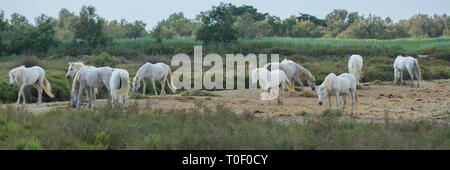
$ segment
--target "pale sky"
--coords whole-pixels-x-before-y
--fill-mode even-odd
[[[351,12],[355,11],[366,16],[372,14],[383,17],[390,17],[395,21],[402,19],[407,19],[414,15],[419,13],[432,15],[437,14],[450,13],[450,0],[220,0],[163,0],[159,1],[145,0],[0,0],[0,10],[4,11],[8,19],[12,13],[16,12],[27,17],[28,20],[34,23],[34,18],[43,13],[56,18],[61,8],[66,8],[70,11],[78,14],[82,5],[94,5],[99,15],[109,20],[125,18],[128,21],[141,20],[147,24],[147,29],[151,29],[161,20],[168,17],[171,13],[178,12],[183,12],[187,18],[193,18],[202,11],[209,10],[213,5],[217,5],[221,2],[230,2],[237,6],[244,5],[251,5],[258,9],[259,12],[268,12],[272,15],[278,16],[283,19],[293,15],[298,15],[299,12],[311,14],[319,18],[323,18],[334,9],[345,9]]]

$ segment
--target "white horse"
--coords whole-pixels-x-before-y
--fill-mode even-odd
[[[260,86],[263,90],[264,94],[268,92],[270,96],[266,97],[262,97],[261,99],[267,100],[270,105],[270,100],[274,99],[278,99],[278,103],[282,103],[279,93],[281,91],[282,95],[281,95],[283,98],[284,94],[284,90],[286,86],[290,92],[295,92],[294,88],[293,87],[289,81],[285,73],[281,70],[277,70],[269,71],[265,68],[256,68],[251,71],[252,81],[252,82],[255,86],[258,81],[259,81]],[[281,90],[280,88],[281,85]]]
[[[24,67],[26,66],[21,66],[13,69],[9,72],[10,84],[11,88],[13,86],[15,82],[17,83],[20,89],[19,88],[18,98],[16,104],[20,104],[20,98],[22,95],[23,101],[23,105],[24,103],[25,105],[26,101],[25,95],[23,90],[25,86],[32,85],[37,89],[38,93],[38,100],[37,104],[42,103],[42,91],[46,91],[45,92],[48,96],[53,98],[54,96],[51,89],[51,85],[47,79],[45,77],[45,70],[38,66],[34,66],[29,68]]]
[[[330,73],[325,79],[324,81],[319,87],[317,91],[318,97],[318,101],[319,105],[322,105],[323,101],[323,97],[326,96],[328,97],[329,109],[331,109],[331,95],[335,95],[336,97],[336,105],[339,110],[339,96],[342,96],[343,103],[342,108],[342,113],[344,113],[344,110],[346,102],[346,97],[345,97],[347,93],[351,92],[352,100],[352,108],[351,112],[350,117],[352,117],[354,112],[354,107],[355,101],[356,99],[356,110],[358,110],[358,103],[359,105],[356,89],[357,82],[355,77],[354,76],[354,75],[348,73],[344,73],[338,76],[337,77],[334,73]]]
[[[72,107],[80,107],[80,103],[81,101],[80,99],[83,92],[86,87],[88,91],[89,107],[90,109],[92,106],[92,89],[95,88],[100,88],[104,86],[106,86],[108,93],[109,96],[108,101],[110,101],[110,79],[112,71],[112,67],[100,67],[98,68],[94,67],[84,67],[77,73],[76,74],[72,84],[72,88],[71,92],[72,96]]]
[[[157,90],[156,92],[155,80],[159,80],[161,85],[161,95],[165,95],[165,87],[166,79],[168,84],[168,85],[172,92],[175,92],[176,90],[175,86],[173,85],[172,78],[172,73],[170,68],[167,64],[161,63],[151,64],[153,63],[147,62],[143,65],[143,66],[139,68],[136,75],[133,80],[133,83],[132,92],[136,92],[139,89],[141,80],[142,80],[145,79],[150,79],[152,83],[155,94],[156,95],[158,95]],[[146,89],[146,81],[144,80],[143,83],[143,95],[145,95]]]
[[[112,104],[116,103],[121,104],[125,104],[125,100],[128,96],[128,93],[130,89],[130,84],[129,75],[128,71],[127,71],[123,69],[113,69],[110,80],[111,96],[112,97],[111,101]]]
[[[86,66],[81,62],[69,62],[69,65],[68,70],[66,74],[66,78],[69,79],[79,71],[83,68],[85,67],[89,67],[96,68],[92,66]],[[96,88],[94,88],[90,90],[93,91],[93,99],[95,102],[96,98],[96,94],[98,94],[98,92]]]
[[[291,60],[284,59],[281,63],[277,62],[268,63],[262,67],[270,70],[274,69],[278,69],[283,70],[292,85],[294,85],[294,80],[299,84],[301,85],[302,89],[302,95],[304,95],[304,86],[300,78],[301,77],[305,78],[307,80],[307,84],[310,85],[312,90],[314,91],[316,87],[315,82],[315,78],[311,73],[311,72],[302,66],[296,63]]]
[[[411,78],[411,81],[410,86],[413,87],[414,83],[414,75],[416,76],[418,84],[417,85],[418,89],[420,87],[420,83],[421,75],[420,67],[417,59],[412,58],[414,57],[407,56],[409,57],[397,56],[393,65],[394,69],[394,80],[393,85],[394,87],[397,83],[399,77],[400,78],[402,83],[403,79],[403,71],[406,70],[407,70]]]
[[[361,70],[363,66],[363,58],[359,55],[351,55],[348,61],[348,67],[349,73],[354,75],[358,83],[359,83],[362,74]]]

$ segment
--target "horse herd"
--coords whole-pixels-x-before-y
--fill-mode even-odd
[[[280,104],[282,102],[280,97],[284,97],[284,91],[286,87],[291,93],[295,92],[293,85],[296,82],[302,86],[302,95],[304,95],[304,87],[300,78],[305,78],[308,85],[317,93],[319,105],[322,105],[324,96],[328,99],[329,108],[331,109],[331,96],[335,95],[337,108],[341,107],[339,97],[342,96],[342,112],[344,111],[346,100],[346,95],[350,93],[352,100],[352,107],[350,116],[353,116],[355,103],[358,111],[358,98],[356,87],[362,76],[363,58],[359,55],[351,55],[348,61],[348,73],[344,73],[337,76],[333,72],[326,76],[322,84],[316,88],[316,84],[315,77],[305,68],[299,64],[287,59],[277,62],[268,63],[262,67],[251,70],[252,82],[255,86],[258,82],[266,97],[261,96],[263,105],[266,99],[270,104],[270,100],[277,99]],[[163,63],[159,63],[153,64],[148,62],[139,68],[131,84],[128,71],[119,68],[86,66],[80,62],[70,62],[66,76],[69,79],[73,77],[71,93],[71,100],[72,107],[80,107],[82,95],[86,88],[89,103],[87,107],[91,108],[98,88],[106,87],[108,91],[108,101],[112,104],[124,104],[130,90],[135,93],[140,87],[140,82],[145,79],[149,79],[152,83],[156,95],[158,94],[155,87],[155,80],[160,81],[161,87],[161,95],[165,95],[165,84],[167,83],[172,92],[177,91],[172,81],[172,72],[169,66]],[[38,66],[29,67],[21,66],[10,70],[9,75],[11,88],[16,82],[19,87],[18,99],[16,104],[20,104],[20,98],[23,97],[23,103],[26,102],[23,90],[25,86],[32,85],[38,90],[38,103],[42,103],[42,90],[49,96],[53,97],[50,83],[45,77],[45,70]],[[420,87],[420,83],[421,75],[418,61],[412,57],[397,56],[393,65],[394,69],[394,81],[393,86],[397,84],[399,78],[403,82],[403,72],[408,70],[411,80],[411,87],[413,87],[415,76],[417,80],[417,87]],[[143,81],[143,93],[145,96],[146,88],[146,81]]]

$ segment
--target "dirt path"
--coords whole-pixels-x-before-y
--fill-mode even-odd
[[[357,92],[360,99],[359,113],[355,117],[361,119],[384,119],[386,115],[393,119],[411,119],[430,114],[450,110],[450,80],[423,81],[421,88],[411,88],[407,86],[375,85],[371,83],[363,83],[363,88]],[[262,107],[259,98],[261,90],[231,90],[217,91],[213,92],[221,97],[195,97],[175,95],[165,96],[148,96],[144,99],[135,100],[131,99],[127,101],[127,104],[135,104],[142,109],[150,108],[171,109],[175,110],[186,109],[190,109],[203,106],[212,107],[218,104],[223,104],[228,107],[239,113],[248,112],[254,113],[258,116],[275,116],[288,119],[297,119],[296,113],[304,112],[315,113],[319,113],[327,109],[328,104],[326,99],[324,105],[319,106],[315,95],[308,86],[306,90],[307,97],[303,97],[298,94],[285,97],[283,105],[278,105],[274,100],[271,105],[266,104]],[[34,113],[40,113],[51,109],[54,107],[69,108],[69,102],[55,102],[53,103],[46,103],[38,105],[34,104],[28,104],[23,107]],[[346,109],[344,116],[348,116],[351,106],[351,100],[348,95]],[[106,100],[97,100],[95,105],[98,106],[105,104]],[[333,96],[332,104],[335,108],[335,99]]]

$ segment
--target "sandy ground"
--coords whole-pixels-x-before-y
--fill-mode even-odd
[[[358,90],[358,94],[360,102],[359,111],[355,116],[356,119],[384,119],[387,114],[392,119],[413,119],[433,113],[448,111],[450,110],[450,79],[445,80],[422,81],[422,88],[411,88],[408,86],[391,86],[389,82],[383,83],[386,85],[375,85],[371,83],[361,83],[363,89]],[[300,92],[290,96],[286,93],[283,103],[279,105],[276,101],[272,101],[270,105],[266,103],[261,107],[260,94],[261,90],[231,90],[217,91],[213,92],[221,97],[196,97],[176,95],[160,96],[148,96],[144,99],[135,100],[131,99],[127,100],[127,105],[134,104],[143,109],[150,108],[170,109],[175,110],[198,108],[203,106],[213,107],[219,104],[223,104],[228,107],[239,113],[250,112],[258,116],[274,116],[286,119],[297,119],[300,117],[295,114],[303,111],[311,113],[320,113],[328,108],[328,100],[325,99],[322,106],[318,105],[316,94],[312,92],[310,87],[305,87],[306,96],[300,96]],[[34,104],[27,104],[23,107],[32,112],[37,114],[51,109],[55,107],[73,109],[69,107],[69,102],[52,102],[54,103]],[[351,106],[351,98],[347,95],[347,104],[345,110],[344,117],[349,117]],[[99,106],[105,104],[106,100],[97,100],[94,106]],[[331,102],[334,109],[336,106],[335,102],[336,100],[333,95]]]

